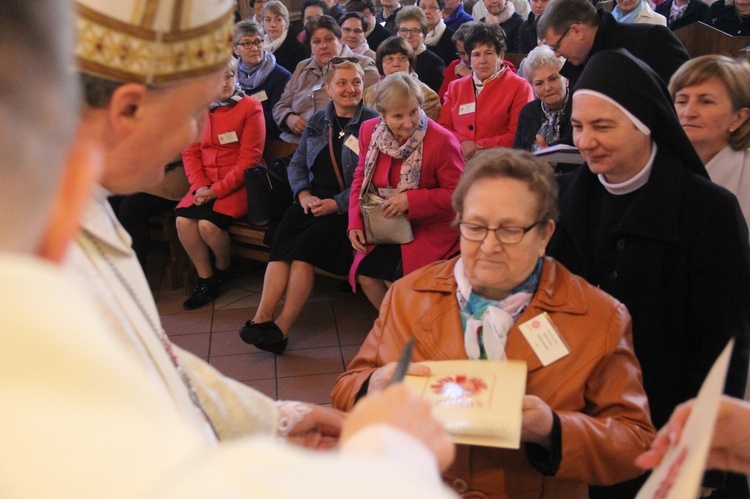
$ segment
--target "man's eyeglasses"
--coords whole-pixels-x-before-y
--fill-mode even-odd
[[[404,28],[399,28],[397,32],[399,36],[403,37],[407,37],[408,35],[417,36],[423,32],[420,28],[414,28],[410,29]]]
[[[570,25],[565,29],[560,37],[555,44],[547,44],[549,48],[556,52],[558,52],[560,48],[561,43],[572,27],[574,25],[580,23],[574,23]]]
[[[252,47],[259,48],[263,45],[263,41],[260,39],[258,39],[254,41],[247,41],[239,42],[235,45],[237,46],[241,46],[245,49],[249,49]]]
[[[460,222],[458,225],[461,236],[470,241],[477,242],[483,242],[490,231],[494,232],[497,241],[503,244],[518,244],[528,232],[538,225],[543,221],[538,221],[527,227],[500,227],[492,229],[487,227],[467,222]]]

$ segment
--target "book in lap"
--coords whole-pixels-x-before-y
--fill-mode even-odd
[[[516,449],[520,447],[522,412],[522,402],[526,389],[527,368],[524,361],[452,360],[419,362],[430,368],[431,376],[406,376],[404,382],[433,405],[432,413],[445,427],[451,435],[455,443]]]

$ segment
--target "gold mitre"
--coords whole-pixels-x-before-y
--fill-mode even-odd
[[[76,25],[77,35],[75,53],[79,70],[106,79],[157,85],[169,83],[212,73],[224,67],[231,55],[233,28],[233,2],[229,0],[76,0]]]

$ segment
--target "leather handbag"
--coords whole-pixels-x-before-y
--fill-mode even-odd
[[[286,173],[286,168],[291,158],[277,158],[268,167],[261,164],[244,171],[248,206],[247,219],[250,224],[256,226],[266,226],[281,218],[292,203],[293,197]]]
[[[365,227],[365,236],[368,244],[406,244],[414,240],[412,228],[408,219],[403,215],[391,218],[386,218],[379,206],[386,200],[371,191],[371,183],[375,168],[374,165],[365,179],[360,192],[359,203]]]

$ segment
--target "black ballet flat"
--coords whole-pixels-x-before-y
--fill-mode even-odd
[[[249,321],[239,330],[240,337],[244,342],[252,345],[259,349],[271,352],[277,355],[281,355],[284,351],[288,343],[288,339],[273,321],[268,321],[260,323],[256,323]]]

